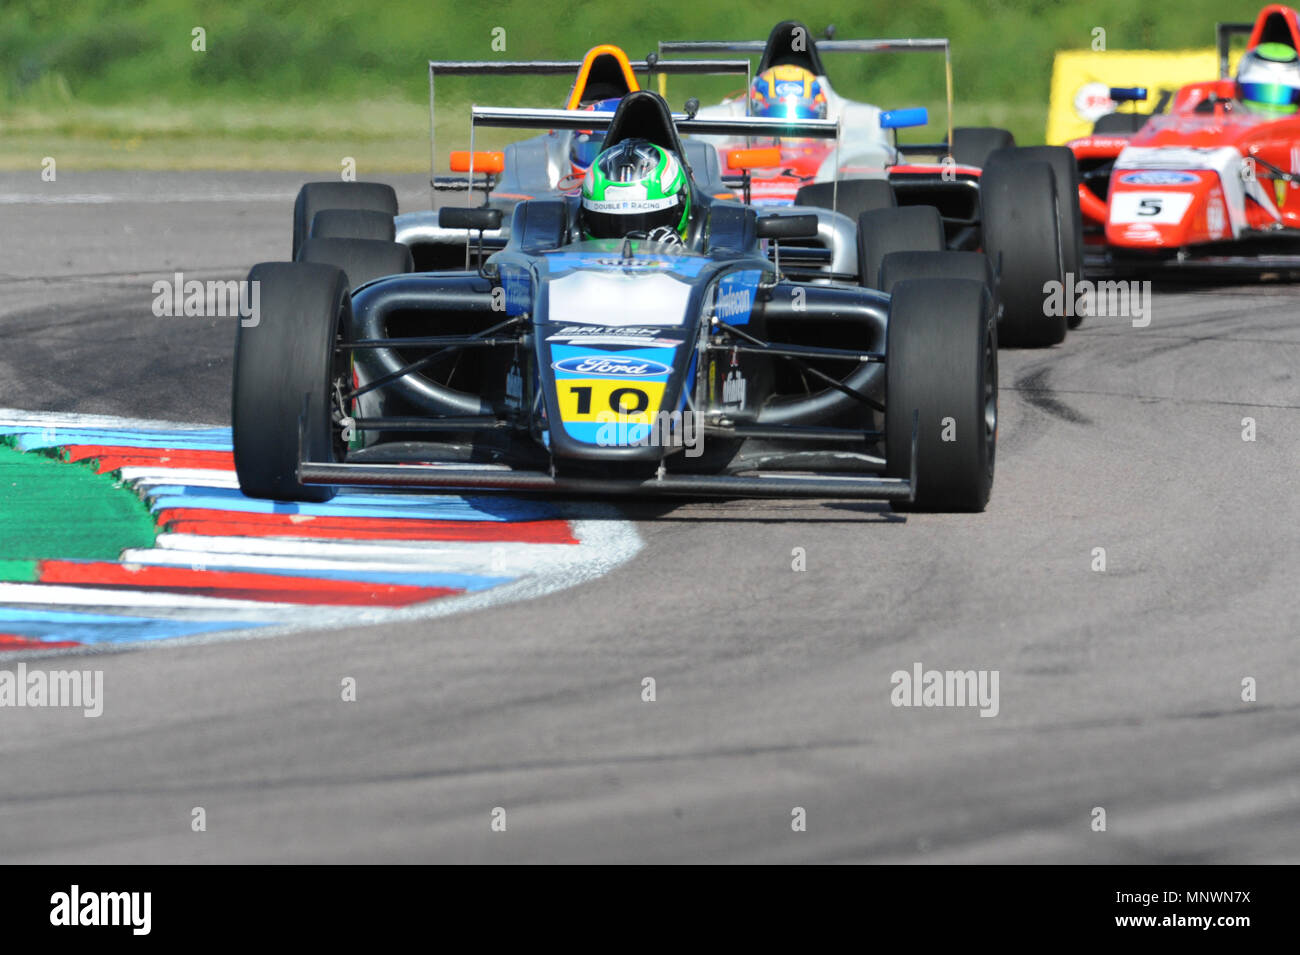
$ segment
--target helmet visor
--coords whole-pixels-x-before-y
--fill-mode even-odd
[[[754,103],[753,114],[760,117],[768,117],[784,119],[812,119],[825,118],[826,112],[825,102],[819,104],[802,97],[787,97],[789,98],[758,102],[757,98]]]
[[[1258,83],[1242,82],[1240,86],[1240,97],[1243,102],[1251,106],[1281,112],[1294,112],[1300,101],[1300,89],[1282,83]]]
[[[586,132],[579,132],[574,135],[571,146],[571,159],[574,165],[585,169],[590,167],[602,149],[604,140],[604,133]]]

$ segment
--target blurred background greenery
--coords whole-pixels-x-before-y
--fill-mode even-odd
[[[473,4],[431,0],[6,0],[0,8],[0,166],[29,169],[49,154],[74,167],[278,168],[337,169],[342,155],[355,156],[359,172],[416,170],[428,167],[427,59],[577,58],[596,42],[615,42],[639,59],[663,39],[762,39],[780,19],[802,19],[816,35],[833,23],[840,38],[946,36],[953,42],[957,124],[1009,127],[1022,143],[1042,142],[1054,51],[1089,48],[1095,27],[1105,29],[1107,49],[1177,49],[1212,46],[1216,20],[1252,20],[1260,4],[1203,0],[931,0],[869,5],[838,0],[754,0],[731,9],[684,0],[560,4],[557,0],[480,0]],[[936,126],[943,95],[942,60],[931,53],[831,57],[827,67],[837,91],[887,107],[930,105]],[[484,81],[448,80],[439,85],[439,133],[443,143],[466,139],[465,103],[558,105],[568,86],[565,78]],[[708,102],[734,90],[735,80],[673,80],[668,93],[675,106],[693,94]],[[493,51],[493,29],[504,28],[505,51]],[[206,51],[194,51],[194,28],[203,28]]]

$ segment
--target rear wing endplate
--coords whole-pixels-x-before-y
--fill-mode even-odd
[[[1221,22],[1216,24],[1216,43],[1219,61],[1219,79],[1225,79],[1230,78],[1230,51],[1231,41],[1234,36],[1242,35],[1249,36],[1253,31],[1254,23],[1228,22]]]

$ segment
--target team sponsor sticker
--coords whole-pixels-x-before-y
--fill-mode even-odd
[[[506,264],[500,268],[500,279],[501,287],[504,291],[504,301],[506,314],[511,317],[528,313],[532,307],[532,288],[531,277],[527,269]]]
[[[566,325],[556,330],[545,339],[549,342],[586,342],[594,344],[633,345],[633,346],[654,344],[675,346],[683,342],[682,338],[663,337],[666,329],[649,326],[637,327],[626,327],[603,325]]]
[[[553,276],[570,270],[617,271],[625,273],[663,271],[689,278],[697,275],[710,262],[706,257],[694,255],[636,255],[629,258],[618,255],[619,244],[611,241],[609,253],[591,252],[558,252],[545,255],[548,270]]]
[[[597,200],[586,198],[582,200],[584,208],[589,211],[601,213],[624,214],[631,214],[668,209],[679,204],[681,196],[676,195],[659,199],[646,199],[628,198],[608,200]]]
[[[584,375],[617,378],[640,378],[666,375],[671,371],[670,367],[657,361],[612,355],[590,355],[564,359],[553,363],[552,367],[558,370]]]
[[[1221,238],[1228,233],[1226,211],[1221,194],[1216,191],[1207,203],[1206,212],[1206,228],[1212,237]]]
[[[1190,184],[1198,182],[1198,177],[1189,173],[1169,171],[1143,171],[1123,175],[1118,181],[1124,184],[1155,186],[1166,186]]]
[[[713,317],[732,324],[745,324],[749,321],[762,272],[758,270],[747,270],[729,274],[720,279],[716,287],[713,304]]]

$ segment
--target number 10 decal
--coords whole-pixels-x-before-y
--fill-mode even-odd
[[[598,414],[610,412],[630,416],[648,417],[657,407],[662,397],[666,382],[643,382],[633,385],[618,381],[595,379],[557,381],[562,420],[568,421],[595,420]]]

